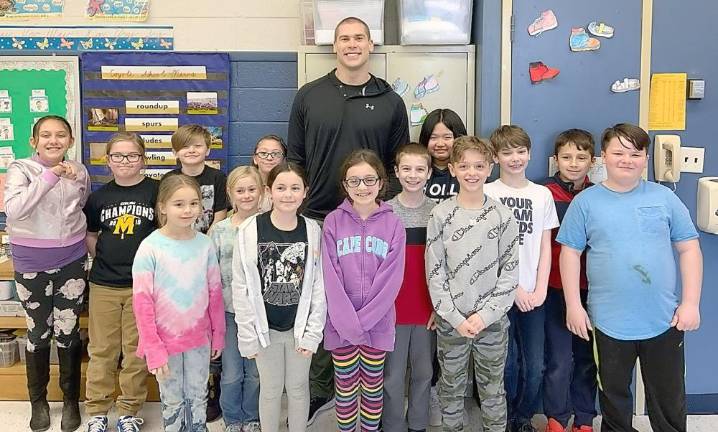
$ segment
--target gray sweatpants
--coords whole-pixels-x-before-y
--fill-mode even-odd
[[[408,427],[415,430],[423,430],[428,428],[431,379],[433,372],[432,362],[435,345],[435,331],[427,330],[425,325],[396,325],[395,351],[387,353],[385,364],[384,379],[384,408],[382,418],[382,424],[384,432],[406,432]],[[407,416],[405,418],[404,401],[407,366],[410,365],[409,392],[409,400]]]
[[[473,353],[475,378],[481,402],[481,413],[484,432],[504,432],[506,428],[507,410],[504,386],[504,367],[507,355],[509,319],[505,316],[486,328],[473,338],[463,337],[446,321],[437,316],[437,350],[441,373],[438,385],[438,391],[442,414],[442,430],[446,432],[464,432],[464,392],[467,382],[467,365]]]
[[[260,380],[259,413],[262,432],[275,432],[279,430],[282,394],[285,387],[288,399],[288,420],[290,432],[302,432],[306,430],[309,407],[309,369],[312,358],[306,358],[296,351],[293,329],[281,332],[270,329],[269,334],[270,344],[267,348],[261,349],[256,358],[256,363]]]

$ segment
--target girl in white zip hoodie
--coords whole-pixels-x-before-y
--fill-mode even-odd
[[[308,186],[304,172],[298,165],[290,162],[278,164],[268,175],[267,188],[274,206],[270,212],[250,217],[239,226],[233,259],[232,295],[238,332],[239,351],[243,357],[256,359],[260,380],[259,416],[263,432],[275,432],[279,427],[282,391],[286,388],[288,399],[288,419],[290,432],[305,431],[309,406],[309,371],[311,358],[322,338],[326,315],[326,307],[321,260],[321,230],[317,222],[296,214],[306,197]]]

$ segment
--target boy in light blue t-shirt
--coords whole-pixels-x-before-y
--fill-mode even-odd
[[[630,388],[635,360],[639,357],[646,388],[648,412],[653,430],[686,432],[686,406],[684,376],[684,331],[696,330],[700,324],[699,304],[702,279],[702,256],[696,232],[687,209],[676,195],[663,186],[640,178],[648,160],[649,135],[639,127],[628,124],[618,124],[604,131],[602,139],[602,155],[607,171],[607,180],[579,194],[572,202],[562,222],[557,241],[563,245],[560,260],[561,274],[567,308],[567,327],[577,335],[588,340],[588,331],[593,329],[601,389],[599,397],[603,419],[602,430],[632,431],[632,396]],[[587,248],[587,274],[589,282],[588,315],[581,305],[579,287],[580,255]],[[682,299],[678,300],[673,247],[677,250],[681,273]]]

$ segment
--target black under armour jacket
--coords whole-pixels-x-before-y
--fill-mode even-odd
[[[298,163],[305,168],[309,179],[309,191],[304,215],[317,219],[322,219],[339,205],[342,199],[339,174],[340,167],[345,158],[355,149],[364,148],[374,150],[382,160],[390,178],[390,195],[396,192],[397,183],[393,174],[394,157],[396,149],[401,145],[409,142],[409,128],[405,105],[400,96],[394,92],[387,82],[372,75],[367,82],[359,86],[349,86],[338,80],[335,74],[336,69],[326,75],[303,86],[294,99],[288,127],[288,160]]]

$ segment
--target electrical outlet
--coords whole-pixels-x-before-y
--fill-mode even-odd
[[[704,159],[704,155],[705,149],[700,147],[681,147],[681,172],[699,173],[703,173]]]

